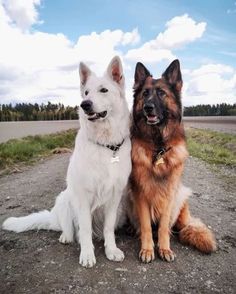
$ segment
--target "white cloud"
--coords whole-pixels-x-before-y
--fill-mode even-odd
[[[125,57],[127,60],[134,61],[140,61],[144,63],[146,62],[147,63],[159,62],[163,60],[167,60],[170,61],[176,58],[170,50],[166,49],[156,49],[151,46],[147,43],[137,49],[133,49],[129,50]]]
[[[113,30],[115,31],[106,30],[99,34],[94,32],[89,35],[81,36],[78,40],[76,46],[75,44],[75,49],[80,59],[84,61],[95,65],[94,69],[101,73],[101,67],[104,71],[104,65],[108,63],[114,55],[119,54],[117,55],[122,55],[122,52],[116,49],[119,46],[133,45],[140,41],[140,37],[137,29],[132,30],[134,31],[128,32],[124,32],[120,30]]]
[[[126,32],[122,37],[122,45],[127,45],[131,44],[134,45],[140,42],[140,38],[141,39],[137,28],[136,28],[131,32]]]
[[[221,74],[233,73],[234,71],[234,69],[230,66],[222,64],[206,64],[197,69],[192,71],[191,75],[194,76],[198,76],[206,74]]]
[[[137,28],[129,32],[125,32],[121,30],[106,30],[100,33],[93,32],[88,35],[80,36],[75,44],[62,34],[51,34],[30,30],[31,26],[40,20],[37,10],[42,0],[0,0],[0,103],[7,103],[14,101],[40,102],[44,101],[61,102],[65,104],[78,105],[80,101],[78,66],[80,60],[87,62],[93,70],[101,74],[112,57],[117,54],[123,58],[127,84],[127,98],[131,106],[132,102],[133,68],[131,61],[140,61],[148,63],[159,62],[163,60],[172,61],[175,57],[174,51],[200,38],[205,30],[206,24],[202,22],[198,23],[186,15],[176,17],[167,22],[165,31],[157,35],[155,39],[150,41],[135,49],[127,50],[128,46],[136,46],[140,41],[140,36]],[[228,65],[208,63],[195,70],[183,69],[184,79],[184,104],[189,105],[202,103],[235,102],[236,84],[236,70]]]
[[[0,66],[0,103],[12,101],[30,101],[32,102],[52,99],[68,104],[78,104],[80,100],[78,66],[80,61],[82,60],[90,64],[92,68],[100,73],[104,70],[112,57],[117,54],[123,55],[116,49],[121,46],[134,45],[141,40],[137,28],[130,32],[124,32],[120,30],[111,31],[107,30],[99,34],[94,32],[89,35],[81,36],[75,44],[70,41],[64,34],[51,34],[40,32],[30,32],[30,30],[22,30],[21,22],[19,24],[20,15],[28,17],[28,25],[35,23],[38,19],[37,12],[36,14],[30,9],[41,1],[29,1],[32,5],[22,1],[15,6],[13,1],[9,1],[7,11],[0,1],[0,37],[1,43]],[[25,12],[16,16],[12,11],[18,7],[18,4],[25,8]],[[19,17],[17,21],[15,17]]]
[[[187,81],[184,88],[183,95],[184,105],[209,104],[224,103],[236,103],[236,70],[229,66],[222,64],[206,64],[197,69],[193,70],[184,77]],[[187,78],[190,77],[190,79]]]
[[[23,30],[27,30],[28,29],[34,24],[39,22],[39,17],[38,13],[37,8],[41,4],[41,0],[2,0],[4,6],[12,22],[16,24],[17,26]]]
[[[150,63],[154,62],[158,62],[165,59],[170,61],[174,59],[175,57],[171,50],[177,49],[200,38],[203,34],[206,28],[206,23],[204,22],[197,23],[191,18],[187,14],[183,14],[185,15],[175,17],[166,23],[166,29],[163,33],[159,33],[156,39],[147,42],[140,47],[136,49],[129,50],[125,57],[129,60],[135,60],[139,59],[144,62]]]
[[[182,15],[184,16],[179,16],[175,17],[169,21],[168,21],[166,25],[167,29],[162,33],[160,33],[157,37],[155,41],[153,41],[153,45],[157,47],[157,49],[162,48],[171,49],[175,49],[183,46],[184,45],[194,41],[202,36],[206,28],[206,23],[204,22],[197,23],[191,18],[186,14]]]

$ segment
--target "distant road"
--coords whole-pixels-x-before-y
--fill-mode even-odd
[[[197,116],[193,117],[184,117],[184,123],[185,127],[190,127],[202,129],[208,129],[216,131],[234,134],[236,134],[236,116],[220,116],[204,117],[200,117]]]
[[[79,121],[77,120],[64,120],[62,121],[44,121],[10,122],[0,122],[0,143],[8,141],[10,139],[12,139],[24,137],[30,135],[49,134],[61,131],[79,127]]]
[[[19,122],[0,122],[0,143],[8,141],[9,139],[18,138],[24,137],[29,135],[48,134],[73,128],[79,128],[79,121],[75,120],[68,121],[64,120],[62,121],[41,121]],[[236,116],[229,117],[184,117],[184,123],[186,127],[190,127],[208,129],[219,131],[223,132],[236,134]]]

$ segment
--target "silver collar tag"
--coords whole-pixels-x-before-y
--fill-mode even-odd
[[[115,151],[114,150],[113,155],[111,158],[111,163],[115,163],[120,161],[119,157],[120,156],[116,155],[117,151]]]

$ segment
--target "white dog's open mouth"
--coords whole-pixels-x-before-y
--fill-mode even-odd
[[[104,112],[101,112],[97,113],[99,112],[94,112],[87,114],[88,118],[88,120],[92,121],[96,121],[94,120],[105,118],[107,115],[107,111],[102,111]]]

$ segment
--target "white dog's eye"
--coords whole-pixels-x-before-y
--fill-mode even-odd
[[[100,91],[101,93],[105,93],[108,92],[108,89],[104,88],[101,88]]]
[[[85,92],[86,97],[88,95],[89,91],[87,89]]]

